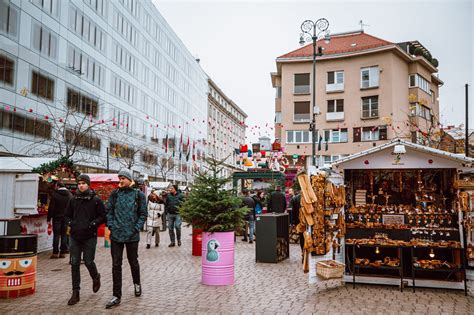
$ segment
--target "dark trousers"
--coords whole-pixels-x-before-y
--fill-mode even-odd
[[[72,284],[72,290],[80,290],[80,271],[81,255],[83,254],[84,263],[87,268],[92,279],[96,279],[98,275],[98,271],[96,266],[94,262],[97,240],[97,238],[92,238],[85,240],[77,240],[71,237],[70,240],[70,254],[71,262]]]
[[[67,231],[67,227],[64,218],[60,218],[56,219],[54,217],[52,221],[53,233],[53,254],[63,253],[67,252],[68,248],[68,242],[66,233]]]
[[[182,222],[181,218],[179,214],[169,214],[168,212],[167,216],[169,233],[171,243],[175,243],[175,236],[179,242],[181,239],[181,226]],[[176,228],[176,237],[174,231]]]
[[[304,248],[304,234],[302,233],[298,233],[299,235],[299,241],[302,252],[303,252]]]
[[[120,299],[122,295],[122,271],[123,251],[125,246],[127,254],[127,259],[130,265],[131,272],[134,284],[140,284],[140,271],[138,259],[138,248],[139,242],[128,242],[124,243],[120,242],[116,242],[112,240],[111,243],[112,266],[113,284],[113,296],[114,296]]]

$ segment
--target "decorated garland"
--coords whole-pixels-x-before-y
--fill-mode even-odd
[[[72,160],[66,157],[62,157],[57,160],[42,164],[38,167],[32,170],[33,173],[37,173],[41,175],[45,181],[50,182],[54,179],[53,176],[55,177],[60,173],[72,175],[75,177],[79,176],[80,174]]]

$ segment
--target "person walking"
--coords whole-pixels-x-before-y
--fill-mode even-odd
[[[166,208],[165,206],[165,210],[162,216],[162,226],[161,231],[166,231],[167,227],[167,217]],[[160,200],[165,204],[166,196],[167,198],[167,191],[165,190],[163,190],[161,194]]]
[[[268,212],[280,213],[284,213],[286,209],[286,199],[285,195],[281,190],[281,186],[277,185],[274,191],[270,194],[268,202]]]
[[[243,237],[242,241],[247,241],[247,231],[249,231],[248,238],[249,243],[252,244],[253,242],[254,237],[255,221],[255,202],[253,198],[250,195],[248,190],[244,190],[243,193],[242,202],[242,206],[248,208],[248,213],[245,215],[244,220],[246,221],[243,233]]]
[[[146,239],[146,248],[150,250],[152,237],[155,236],[155,247],[158,247],[160,242],[160,233],[162,222],[162,217],[164,213],[164,206],[163,201],[159,199],[161,195],[158,190],[154,190],[148,197],[148,217],[146,223],[147,230]]]
[[[177,185],[172,185],[169,190],[169,191],[164,202],[165,206],[165,211],[167,216],[169,233],[170,239],[170,243],[167,247],[174,247],[176,243],[175,242],[176,238],[177,240],[178,246],[181,246],[181,227],[182,221],[178,209],[184,198],[181,192],[178,191]],[[175,234],[175,229],[176,231],[176,237]]]
[[[100,275],[94,262],[97,242],[97,232],[98,228],[105,220],[105,208],[103,203],[93,190],[89,189],[90,181],[90,177],[84,174],[77,176],[78,188],[74,196],[69,202],[64,215],[65,222],[70,228],[70,257],[72,281],[72,296],[68,301],[68,305],[76,305],[80,300],[80,272],[81,254],[83,257],[84,263],[93,281],[93,292],[95,293],[99,291],[101,284],[100,279]]]
[[[296,227],[300,222],[299,215],[300,215],[301,203],[301,193],[297,192],[295,196],[290,200],[291,212],[291,225]],[[304,239],[303,232],[298,232],[299,238],[299,242],[301,249],[301,250],[303,256],[304,244]]]
[[[69,190],[65,186],[63,182],[59,181],[54,183],[55,192],[52,195],[51,201],[49,205],[47,219],[48,223],[50,223],[52,219],[53,235],[53,252],[50,257],[51,259],[60,258],[65,258],[65,254],[69,252],[68,248],[67,227],[64,216],[65,215],[65,211],[70,199],[73,197]]]
[[[255,204],[255,215],[257,216],[263,213],[263,208],[265,207],[264,192],[260,190],[261,191],[257,191],[257,192],[253,197]]]
[[[131,187],[133,182],[131,170],[123,169],[118,173],[119,181],[119,188],[112,192],[107,203],[107,225],[110,231],[112,264],[113,290],[113,296],[110,301],[106,304],[106,308],[108,309],[120,304],[122,295],[122,271],[123,251],[126,247],[127,257],[130,267],[134,285],[134,293],[136,297],[141,296],[142,292],[140,277],[140,269],[138,259],[138,248],[140,237],[140,231],[144,224],[147,217],[147,208],[145,195],[140,191]]]

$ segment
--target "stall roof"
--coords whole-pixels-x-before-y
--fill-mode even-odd
[[[41,166],[42,164],[51,162],[57,160],[53,158],[45,158],[23,157],[0,157],[0,173],[22,172],[27,173],[31,172],[33,168]]]
[[[351,155],[336,161],[331,165],[338,166],[347,162],[387,149],[396,145],[404,145],[407,147],[419,152],[430,154],[454,161],[459,163],[468,164],[471,168],[474,163],[474,158],[469,158],[462,155],[449,152],[417,144],[400,139],[396,138],[389,142]]]
[[[100,174],[87,174],[92,182],[119,182],[118,174],[113,174],[104,173]]]

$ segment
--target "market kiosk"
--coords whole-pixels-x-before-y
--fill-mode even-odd
[[[0,157],[0,185],[2,198],[0,198],[0,220],[3,226],[2,235],[26,234],[37,234],[38,252],[45,251],[52,248],[52,229],[48,226],[47,219],[47,208],[50,191],[49,186],[40,178],[39,174],[31,172],[33,169],[45,163],[53,161],[55,159],[39,158]],[[21,226],[20,230],[12,228],[15,224]]]
[[[346,230],[344,251],[346,268],[345,282],[399,285],[402,291],[404,286],[423,287],[466,289],[465,243],[463,237],[462,212],[459,206],[459,191],[454,185],[460,174],[472,170],[474,159],[404,141],[399,139],[344,158],[335,163],[331,166],[344,177],[346,188],[346,208],[345,212]]]

